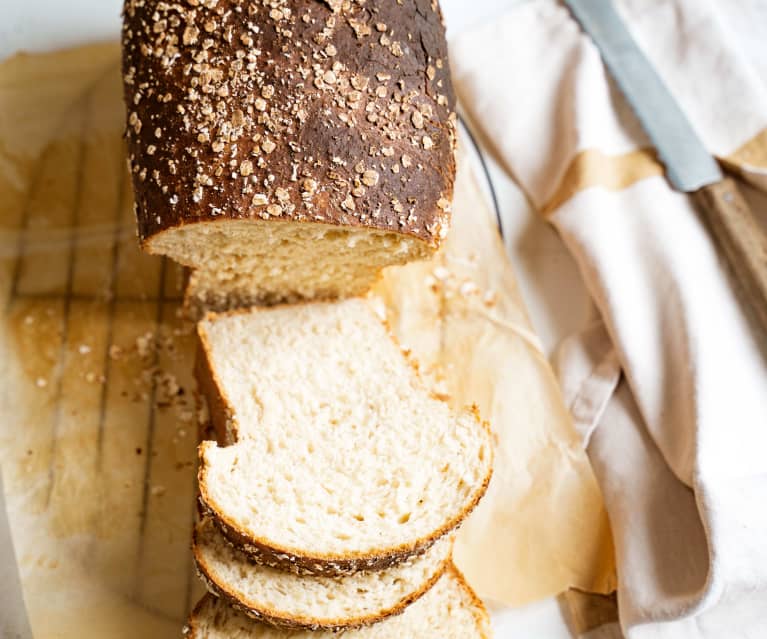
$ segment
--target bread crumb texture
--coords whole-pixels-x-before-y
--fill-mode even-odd
[[[395,638],[442,639],[491,639],[492,631],[487,613],[482,605],[455,568],[451,566],[432,589],[399,616],[391,617],[377,624],[359,629],[345,631],[342,636],[348,639],[391,639]],[[184,630],[187,639],[333,639],[340,635],[331,631],[286,630],[274,628],[249,618],[233,609],[223,600],[207,594],[197,606]]]
[[[232,601],[250,616],[278,625],[311,629],[338,629],[344,627],[366,625],[403,611],[405,607],[423,595],[439,578],[449,562],[453,540],[448,536],[436,543],[423,555],[384,570],[359,572],[343,577],[302,576],[256,564],[246,554],[232,546],[209,518],[204,518],[196,527],[194,539],[194,554],[198,570],[211,591]]]
[[[228,421],[218,429],[231,433],[235,444],[223,447],[204,441],[200,451],[200,485],[202,502],[246,550],[249,543],[271,549],[273,554],[317,574],[343,574],[345,567],[386,566],[423,551],[461,523],[484,494],[492,471],[492,445],[489,430],[472,410],[455,412],[425,389],[417,373],[368,304],[359,298],[333,304],[319,303],[231,313],[209,317],[198,325],[205,364],[197,370],[213,380],[201,380],[211,405],[223,405],[226,409],[212,413]]]

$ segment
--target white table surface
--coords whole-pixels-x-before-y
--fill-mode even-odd
[[[561,337],[581,325],[589,306],[588,297],[580,281],[574,264],[554,232],[530,207],[524,195],[512,186],[505,186],[499,195],[505,238],[531,317],[548,352],[552,350]],[[121,0],[2,0],[3,18],[0,22],[0,60],[20,50],[42,51],[94,41],[116,39],[119,33]],[[493,621],[497,639],[571,639],[557,600],[552,598],[518,609],[493,610]],[[441,0],[450,37],[492,18],[512,5],[524,0]],[[490,175],[499,173],[500,169],[490,160]],[[496,180],[497,189],[502,180]]]

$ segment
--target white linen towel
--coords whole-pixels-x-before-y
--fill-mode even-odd
[[[621,627],[629,639],[708,639],[767,637],[767,377],[766,336],[755,334],[747,322],[725,267],[689,198],[670,189],[647,138],[606,71],[597,50],[563,6],[554,0],[537,0],[512,9],[505,17],[453,40],[451,61],[462,103],[505,169],[519,182],[537,208],[550,218],[576,261],[601,317],[564,344],[559,362],[564,393],[584,437],[605,498],[616,540]],[[766,7],[755,0],[711,3],[700,0],[620,0],[615,3],[639,43],[686,112],[710,151],[754,187],[748,194],[759,214],[767,213],[767,153],[767,47],[755,62],[743,53],[727,24],[752,32],[761,27]]]

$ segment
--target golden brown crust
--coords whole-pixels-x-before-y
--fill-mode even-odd
[[[223,390],[223,387],[207,355],[210,351],[207,337],[201,324],[198,324],[197,329],[198,343],[194,366],[194,373],[200,392],[207,402],[210,420],[214,430],[218,443],[223,446],[230,445],[236,441],[236,425],[233,412]]]
[[[207,602],[209,597],[214,596],[209,592],[204,594],[194,607],[189,615],[188,619],[182,630],[182,635],[188,639],[194,639],[200,636],[198,630],[196,621]]]
[[[451,560],[445,572],[452,575],[460,584],[462,588],[470,598],[472,605],[472,610],[478,627],[482,633],[482,639],[493,639],[490,618],[486,608],[484,604],[468,583],[462,573]]]
[[[127,136],[141,242],[149,251],[157,234],[191,223],[236,219],[277,219],[371,228],[406,234],[435,247],[446,233],[455,171],[455,99],[449,73],[445,35],[437,0],[401,0],[397,2],[290,0],[271,1],[203,0],[185,3],[163,3],[152,0],[124,0],[123,68],[128,121]]]
[[[234,608],[254,619],[272,625],[291,629],[314,630],[337,630],[362,627],[376,623],[386,618],[400,614],[409,606],[431,589],[452,563],[451,557],[447,558],[430,577],[413,592],[392,607],[381,611],[375,614],[362,617],[340,618],[311,618],[303,616],[288,616],[272,609],[261,607],[255,602],[244,600],[224,584],[215,580],[210,569],[204,560],[198,546],[197,527],[193,534],[193,554],[198,573],[210,592],[224,599]]]
[[[340,555],[308,553],[305,549],[292,548],[281,545],[272,540],[255,537],[240,529],[225,513],[207,493],[206,473],[207,469],[204,452],[207,446],[213,446],[213,442],[203,442],[199,449],[198,482],[200,490],[199,498],[202,509],[212,520],[230,542],[261,564],[295,573],[323,576],[344,576],[355,572],[384,569],[423,553],[439,539],[458,528],[477,505],[487,490],[493,473],[492,460],[488,467],[488,473],[470,501],[460,513],[429,535],[415,541],[366,553],[350,552]],[[220,382],[216,377],[215,370],[208,357],[210,352],[203,324],[198,324],[199,349],[195,371],[200,389],[208,401],[212,421],[222,445],[236,444],[236,425],[235,412]],[[255,309],[239,309],[222,313],[208,313],[205,319],[214,321],[216,317],[252,313]],[[481,420],[477,407],[473,405],[471,412],[480,428],[493,440],[489,425]],[[490,455],[495,454],[491,444]]]

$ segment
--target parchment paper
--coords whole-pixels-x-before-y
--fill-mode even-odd
[[[558,385],[529,322],[492,213],[489,209],[463,154],[459,153],[453,224],[445,249],[432,261],[389,270],[376,292],[387,307],[389,321],[401,341],[408,346],[449,403],[458,407],[476,403],[497,436],[495,470],[488,493],[458,534],[454,559],[481,595],[502,604],[520,605],[572,587],[607,593],[614,587],[612,541],[599,490],[560,395]]]
[[[109,43],[51,54],[16,57],[0,65],[0,291],[3,307],[0,338],[0,453],[8,514],[35,638],[174,637],[201,589],[193,575],[189,547],[195,493],[194,467],[198,417],[191,371],[193,354],[190,325],[178,317],[182,273],[170,262],[140,254],[137,248],[121,136],[123,122],[118,45]],[[433,262],[390,271],[376,293],[396,332],[421,360],[428,379],[455,404],[476,403],[497,432],[497,469],[487,498],[461,532],[456,558],[480,593],[500,603],[518,604],[572,587],[603,591],[611,588],[611,543],[598,489],[572,429],[549,367],[537,348],[491,216],[483,203],[466,163],[461,162],[454,227],[446,252]]]

